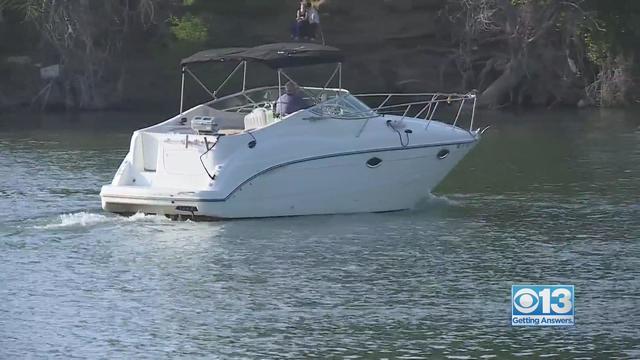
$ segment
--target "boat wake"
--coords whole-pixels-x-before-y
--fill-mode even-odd
[[[461,198],[457,197],[454,195],[449,196],[441,195],[435,195],[430,193],[427,197],[420,201],[416,207],[417,210],[422,210],[434,208],[445,207],[459,207],[465,205]]]
[[[88,212],[84,212],[62,214],[58,216],[57,221],[47,224],[39,226],[35,226],[35,228],[40,229],[72,228],[79,227],[87,227],[105,223],[128,223],[140,221],[153,222],[169,222],[171,220],[163,216],[155,215],[146,215],[142,213],[137,213],[129,217],[114,215],[108,215]]]
[[[170,223],[172,220],[164,216],[156,215],[147,215],[140,212],[130,216],[124,216],[84,211],[79,212],[59,214],[56,218],[49,218],[47,223],[34,226],[32,227],[36,229],[51,229],[78,228],[89,227],[104,224],[124,224],[136,222],[159,223]],[[427,210],[437,208],[459,207],[463,205],[463,200],[456,198],[452,198],[447,196],[431,194],[424,199],[416,206],[415,210]]]

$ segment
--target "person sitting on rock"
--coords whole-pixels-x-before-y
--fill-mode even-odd
[[[309,26],[308,13],[308,5],[306,0],[300,1],[300,6],[296,13],[296,21],[293,28],[292,34],[295,41],[297,41],[302,38],[308,38],[308,30]]]
[[[316,5],[311,4],[308,9],[308,36],[311,40],[315,41],[316,37],[317,37],[320,30],[320,17],[318,9]]]

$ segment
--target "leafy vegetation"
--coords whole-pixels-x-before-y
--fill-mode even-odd
[[[206,41],[208,36],[208,28],[206,24],[202,19],[189,14],[188,14],[180,18],[172,15],[169,19],[171,26],[171,30],[176,39],[183,41],[200,42]]]
[[[515,105],[594,104],[604,106],[611,106],[629,103],[634,86],[633,62],[640,37],[640,2],[624,1],[582,0],[553,1],[549,0],[448,0],[447,5],[448,12],[459,30],[453,34],[461,45],[458,55],[462,60],[459,69],[465,82],[464,87],[476,86],[481,92],[481,104],[492,107]],[[477,50],[480,44],[486,45],[491,54]],[[465,14],[456,18],[455,14]],[[504,50],[496,51],[496,47]]]
[[[558,104],[593,104],[603,106],[614,106],[629,103],[636,97],[638,67],[634,61],[638,55],[640,39],[640,1],[588,0],[431,0],[438,7],[430,10],[441,14],[441,31],[453,54],[443,62],[443,71],[452,64],[460,76],[460,90],[478,89],[484,106],[497,107],[516,105],[550,106]],[[27,53],[45,63],[60,63],[63,69],[61,84],[65,105],[70,108],[107,108],[122,101],[126,89],[132,86],[126,82],[126,74],[134,67],[140,67],[151,58],[167,63],[196,48],[233,44],[241,39],[259,39],[261,24],[283,12],[294,14],[295,1],[281,0],[245,0],[223,1],[189,0],[0,0],[0,28],[5,30],[0,51],[8,56],[16,52]],[[334,5],[343,0],[316,0],[325,4],[330,16]],[[345,33],[343,37],[367,35]],[[412,9],[425,9],[417,5]],[[253,27],[241,26],[245,22]]]

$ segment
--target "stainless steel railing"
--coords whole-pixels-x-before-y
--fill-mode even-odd
[[[406,117],[423,118],[428,122],[427,127],[434,120],[449,123],[452,127],[456,127],[460,122],[464,121],[463,116],[465,109],[467,110],[468,131],[473,131],[476,105],[477,99],[475,93],[462,94],[452,93],[376,93],[374,94],[359,94],[354,96],[371,107],[377,113],[381,115],[390,114],[401,116],[401,120]],[[444,114],[451,111],[453,107],[452,119],[448,122],[445,116],[436,116],[436,114]]]
[[[473,132],[477,99],[475,93],[460,94],[456,93],[376,93],[351,95],[347,91],[338,89],[304,88],[306,90],[319,92],[316,94],[312,94],[316,104],[309,109],[320,116],[349,119],[364,119],[381,115],[398,115],[403,119],[407,117],[422,118],[427,121],[427,126],[435,120],[449,124],[453,127],[461,127],[461,122],[469,125],[463,127]],[[277,89],[277,87],[264,87],[248,90],[211,101],[207,105],[215,107],[216,103],[235,98],[240,104],[218,107],[219,110],[226,111],[247,113],[257,107],[271,106],[276,99],[258,100],[251,94],[263,92],[267,95],[269,90]],[[349,97],[353,96],[367,106],[362,107],[345,105],[344,109],[337,111],[341,104],[335,101],[343,96]],[[328,101],[321,99],[323,93],[332,93],[333,95]]]

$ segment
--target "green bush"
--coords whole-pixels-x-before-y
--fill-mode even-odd
[[[171,25],[171,31],[178,40],[194,42],[205,42],[208,37],[208,28],[203,20],[188,13],[184,16],[180,18],[174,16],[170,17],[169,21]]]

